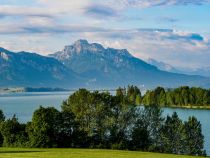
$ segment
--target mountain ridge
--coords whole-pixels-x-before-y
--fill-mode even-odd
[[[149,87],[159,86],[158,85],[171,87],[175,86],[184,85],[193,85],[200,86],[202,83],[199,81],[209,80],[208,78],[204,78],[200,76],[190,76],[182,74],[171,73],[164,71],[159,70],[156,66],[151,65],[140,59],[133,56],[125,49],[104,48],[102,45],[94,43],[90,43],[86,40],[78,40],[73,44],[67,46],[62,50],[48,56],[53,57],[58,60],[66,66],[82,76],[84,76],[90,80],[95,81],[95,85],[105,84],[107,86],[123,86],[127,84],[145,85]]]
[[[190,75],[195,75],[207,77],[210,77],[210,67],[206,66],[208,67],[202,67],[191,69],[193,68],[181,68],[173,66],[170,65],[170,64],[160,61],[155,60],[155,59],[150,58],[146,61],[150,64],[155,66],[159,69],[161,70],[170,72],[175,73]]]
[[[126,86],[130,84],[141,86],[145,86],[146,88],[150,88],[158,86],[168,87],[170,88],[184,85],[193,86],[201,86],[210,87],[210,78],[199,76],[193,76],[168,72],[160,70],[156,67],[132,55],[125,49],[104,48],[101,44],[95,43],[90,43],[86,40],[78,40],[71,45],[65,46],[64,49],[48,56],[44,56],[33,53],[23,51],[15,53],[0,47],[0,81],[1,79],[0,87],[16,86],[33,87],[51,87],[74,88],[88,87],[91,88],[116,88],[120,86]]]
[[[22,51],[17,53],[12,52],[5,49],[1,49],[0,62],[0,77],[1,81],[0,85],[1,87],[6,86],[25,86],[23,87],[32,86],[50,86],[55,87],[53,86],[60,82],[60,86],[64,86],[70,84],[71,84],[70,81],[74,81],[78,78],[77,74],[72,71],[71,71],[58,61],[56,59],[43,56],[39,55],[35,53],[31,53]],[[2,57],[6,55],[7,57],[7,61],[6,59]],[[64,83],[62,84],[65,80],[66,84]]]

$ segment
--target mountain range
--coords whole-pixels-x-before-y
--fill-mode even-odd
[[[45,87],[52,87],[75,88],[83,87],[94,88],[115,88],[119,86],[127,86],[128,84],[132,84],[149,88],[158,86],[171,87],[175,87],[183,85],[195,86],[210,87],[210,78],[206,77],[191,75],[187,75],[169,72],[158,69],[157,67],[131,55],[126,49],[105,48],[101,45],[97,43],[90,43],[86,40],[79,40],[71,45],[65,46],[63,50],[54,53],[47,56],[42,56],[35,53],[23,52],[14,53],[3,48],[0,48],[0,87],[22,86]]]
[[[159,69],[165,71],[176,73],[186,74],[191,75],[198,75],[203,76],[210,77],[210,67],[206,67],[194,68],[195,69],[189,68],[183,68],[171,66],[171,65],[164,62],[155,60],[155,59],[150,58],[147,60],[147,64],[148,63],[155,66]]]
[[[7,50],[3,48],[0,48],[0,87],[8,87],[21,86],[25,87],[30,86],[36,86],[40,87],[45,86],[54,87],[58,84],[59,87],[70,86],[77,85],[77,80],[81,78],[78,75],[72,71],[68,69],[61,63],[55,59],[39,55],[34,53],[22,52],[15,53]]]

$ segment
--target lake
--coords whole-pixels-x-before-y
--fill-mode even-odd
[[[72,92],[24,92],[22,93],[0,94],[0,109],[2,109],[7,118],[9,118],[13,116],[15,114],[20,122],[26,122],[30,120],[31,120],[32,116],[34,111],[39,108],[39,106],[47,107],[52,106],[58,109],[59,110],[61,109],[60,106],[62,103],[62,101],[67,99],[68,97]]]
[[[62,101],[67,99],[70,94],[72,94],[72,92],[27,92],[25,93],[1,94],[0,95],[0,109],[2,109],[7,118],[11,117],[15,114],[18,118],[20,122],[26,122],[31,120],[34,111],[39,108],[40,105],[47,107],[52,106],[60,110],[60,106],[62,103]],[[208,155],[210,155],[210,110],[199,110],[191,109],[169,108],[164,108],[164,115],[170,115],[174,112],[176,111],[181,119],[185,121],[186,120],[187,120],[189,116],[193,116],[193,115],[201,122],[202,126],[203,133],[205,137],[205,148],[207,152]]]

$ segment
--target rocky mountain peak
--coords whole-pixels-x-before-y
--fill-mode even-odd
[[[88,41],[84,39],[80,39],[76,41],[75,40],[74,45],[81,45],[79,46],[85,45],[89,45]]]
[[[107,47],[106,52],[112,55],[113,56],[118,56],[118,57],[122,56],[129,57],[127,58],[133,57],[128,51],[127,49],[120,49],[108,48]]]
[[[89,43],[87,40],[81,39],[77,41],[72,45],[70,46],[66,46],[69,47],[73,48],[73,49],[77,54],[82,53],[91,53],[102,52],[104,49],[105,48],[101,45],[97,43]]]
[[[125,49],[104,48],[101,44],[95,43],[89,43],[87,40],[81,39],[79,40],[78,40],[71,45],[69,45],[65,46],[63,50],[56,53],[55,54],[51,54],[50,56],[55,58],[59,60],[63,60],[72,58],[73,57],[81,54],[85,55],[86,54],[96,54],[100,56],[113,57],[117,56],[118,57],[122,56],[133,57],[129,52]]]
[[[89,43],[87,40],[81,39],[79,40],[78,40],[71,45],[69,45],[65,46],[63,50],[50,55],[48,56],[56,58],[60,60],[63,60],[73,58],[71,57],[76,56],[82,54],[102,53],[103,54],[105,50],[105,48],[101,45],[97,43]]]

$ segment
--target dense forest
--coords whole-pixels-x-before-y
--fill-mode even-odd
[[[210,106],[210,89],[205,89],[193,87],[191,88],[187,86],[183,86],[175,89],[165,89],[161,87],[157,87],[156,89],[152,90],[148,90],[144,96],[141,104],[146,105],[150,105],[169,106],[177,106],[181,107],[188,106],[201,106],[205,107]]]
[[[81,89],[73,93],[67,100],[63,102],[60,111],[52,107],[45,108],[41,106],[34,113],[31,121],[25,124],[18,122],[16,116],[9,119],[5,119],[3,112],[0,110],[0,144],[5,147],[26,147],[49,148],[53,147],[90,148],[118,149],[123,150],[129,150],[152,151],[156,152],[180,154],[195,155],[206,155],[203,149],[204,139],[200,122],[194,117],[189,117],[188,121],[183,121],[178,117],[177,113],[164,117],[161,109],[158,105],[166,105],[172,96],[168,97],[169,94],[177,94],[179,90],[187,89],[188,91],[195,90],[183,87],[179,89],[165,91],[164,89],[158,88],[153,91],[149,91],[142,97],[140,90],[134,86],[130,86],[126,89],[122,88],[117,89],[115,96],[107,92],[103,92],[99,93],[98,91],[91,92],[85,89]],[[179,103],[176,99],[170,103],[183,104],[182,99],[188,104],[184,96]],[[145,102],[146,107],[138,106]],[[190,92],[193,94],[197,95],[197,92]],[[193,104],[198,102],[193,99]],[[199,89],[194,89],[196,90],[203,91]]]

